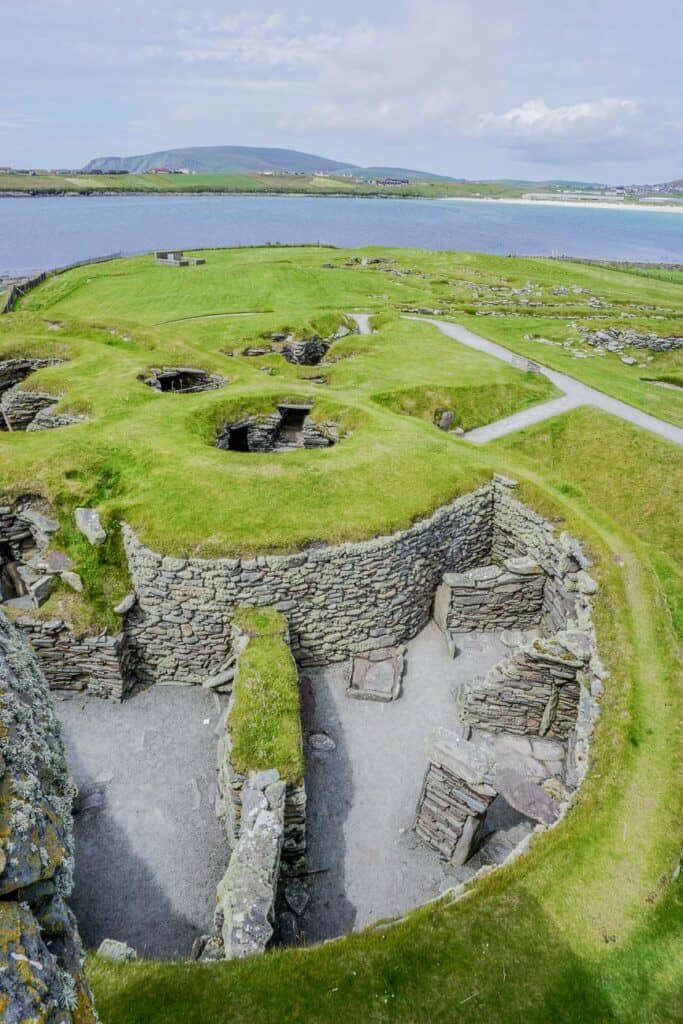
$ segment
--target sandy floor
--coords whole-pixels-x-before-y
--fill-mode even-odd
[[[436,726],[453,728],[457,723],[453,691],[463,680],[486,671],[508,652],[494,635],[471,634],[463,639],[463,653],[454,660],[449,657],[442,635],[432,622],[408,647],[402,698],[387,704],[349,699],[344,692],[344,664],[306,672],[304,723],[308,734],[325,733],[335,742],[335,749],[328,752],[307,748],[309,870],[320,871],[306,879],[312,895],[301,924],[307,942],[331,937],[383,917],[399,914],[433,897],[455,882],[453,870],[417,839],[411,827],[427,763],[425,744]]]
[[[215,888],[227,866],[230,851],[215,814],[216,727],[220,716],[218,700],[199,688],[160,686],[136,695],[120,705],[82,696],[55,702],[62,726],[69,764],[80,793],[76,818],[76,885],[72,903],[86,947],[96,947],[105,936],[129,942],[143,957],[186,958],[196,936],[209,930],[215,904]]]

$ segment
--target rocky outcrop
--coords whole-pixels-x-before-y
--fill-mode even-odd
[[[0,1006],[3,1020],[11,1024],[35,1020],[51,1024],[86,1024],[97,1020],[83,969],[83,952],[74,917],[66,902],[73,885],[73,837],[71,812],[74,790],[65,761],[59,728],[37,660],[0,610],[0,896]]]

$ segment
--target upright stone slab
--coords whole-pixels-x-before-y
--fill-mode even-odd
[[[414,826],[416,833],[445,859],[456,865],[464,864],[474,851],[481,826],[489,806],[497,793],[493,785],[494,762],[486,753],[456,735],[445,730],[438,730],[428,752],[429,762],[418,804]]]
[[[273,934],[274,912],[279,875],[280,859],[284,835],[285,787],[277,772],[251,773],[242,788],[242,823],[239,839],[231,857],[227,871],[218,887],[217,918],[226,959],[240,958],[264,951]]]

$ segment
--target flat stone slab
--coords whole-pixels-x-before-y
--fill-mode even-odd
[[[513,769],[505,767],[498,770],[495,775],[494,786],[510,805],[528,818],[546,824],[552,824],[557,820],[559,813],[558,803],[547,794],[543,789],[518,772]]]
[[[347,696],[356,699],[389,702],[398,699],[401,694],[402,679],[405,669],[405,646],[390,648],[380,648],[362,655],[357,655],[352,658],[350,665],[347,686]]]

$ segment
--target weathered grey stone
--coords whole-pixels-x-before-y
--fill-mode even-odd
[[[282,784],[274,789],[272,802],[266,801],[262,790],[255,788],[250,778],[244,785],[242,791],[242,805],[258,807],[254,814],[243,814],[241,832],[225,875],[218,887],[218,913],[222,921],[221,932],[225,957],[229,959],[245,957],[263,951],[273,935],[274,909],[284,832],[285,788]]]
[[[0,610],[0,765],[3,771],[0,792],[0,942],[0,1005],[3,1020],[13,1024],[36,1020],[52,1024],[75,1024],[78,1001],[78,1024],[95,1024],[96,1016],[83,969],[84,956],[74,918],[63,899],[70,894],[73,882],[73,835],[71,813],[74,788],[66,766],[59,728],[37,659]]]
[[[405,669],[405,648],[401,646],[396,648],[381,648],[369,651],[366,655],[356,655],[351,659],[347,681],[347,695],[351,698],[387,702],[400,698],[402,680]]]
[[[83,591],[83,583],[79,574],[72,571],[64,571],[59,575],[63,581],[75,591],[79,593]]]
[[[299,879],[293,879],[284,887],[284,898],[290,908],[297,916],[301,916],[304,912],[310,900],[310,894],[304,883]]]
[[[92,545],[96,546],[106,542],[107,535],[101,524],[100,517],[98,511],[93,508],[79,507],[75,509],[75,518],[76,526]]]
[[[127,614],[135,605],[137,599],[135,593],[129,593],[113,608],[115,614],[122,616]]]
[[[308,741],[309,745],[313,750],[321,752],[330,752],[336,749],[336,743],[330,736],[325,733],[314,733],[309,736]]]
[[[137,951],[124,942],[109,938],[104,938],[97,949],[97,954],[102,958],[117,962],[130,962],[137,959]]]

